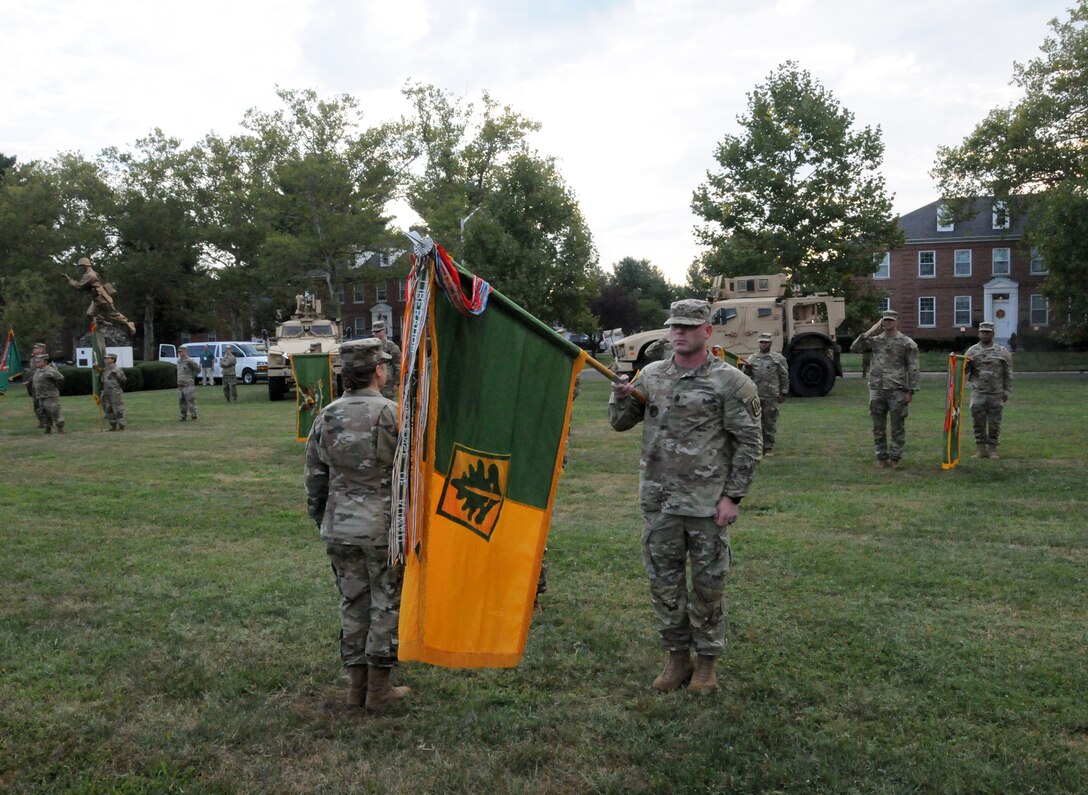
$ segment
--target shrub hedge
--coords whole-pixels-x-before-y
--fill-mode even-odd
[[[123,368],[126,377],[125,392],[145,391],[176,388],[176,367],[170,363],[158,362],[138,362],[135,367]],[[91,369],[71,366],[61,366],[57,368],[65,378],[61,391],[61,396],[71,396],[88,395],[92,393]]]

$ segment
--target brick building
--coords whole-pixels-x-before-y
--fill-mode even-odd
[[[335,287],[337,306],[333,314],[341,319],[346,337],[356,338],[371,336],[374,322],[380,320],[386,321],[389,337],[399,341],[401,323],[404,317],[407,280],[407,274],[399,275],[406,270],[408,257],[404,252],[387,255],[367,251],[358,257],[353,271],[357,276]]]
[[[1006,345],[1011,335],[1030,331],[1046,332],[1052,324],[1047,300],[1040,288],[1047,275],[1046,265],[1022,240],[1025,220],[990,198],[981,198],[974,201],[974,216],[966,220],[951,221],[943,217],[940,201],[931,203],[900,217],[899,226],[905,236],[905,244],[886,255],[873,279],[876,287],[887,295],[883,307],[898,311],[902,331],[915,339],[956,337],[986,320],[995,322],[995,339]]]

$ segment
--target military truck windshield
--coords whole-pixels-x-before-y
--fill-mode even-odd
[[[720,308],[714,313],[713,322],[716,325],[723,325],[737,317],[737,310],[731,306],[726,308]]]
[[[278,330],[277,336],[281,338],[293,338],[302,337],[305,332],[301,323],[283,323]]]
[[[318,336],[327,336],[331,337],[335,336],[333,325],[330,323],[313,323],[310,327],[311,334]]]

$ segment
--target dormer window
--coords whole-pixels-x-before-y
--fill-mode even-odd
[[[993,229],[1008,229],[1010,225],[1007,203],[1003,201],[996,201],[993,206],[992,217],[992,225]]]
[[[946,205],[942,204],[937,206],[936,227],[938,232],[949,232],[954,231],[955,224],[951,210]]]

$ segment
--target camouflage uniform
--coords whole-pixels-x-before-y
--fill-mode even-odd
[[[324,408],[315,421],[306,444],[305,479],[308,515],[319,525],[341,596],[340,655],[345,666],[393,667],[397,661],[399,609],[403,567],[389,564],[388,538],[391,516],[391,477],[398,430],[396,406],[373,388],[354,388]],[[345,343],[340,352],[343,360],[357,344]]]
[[[179,358],[177,365],[177,382],[179,394],[180,421],[185,421],[187,412],[195,420],[197,416],[195,379],[200,370],[198,363],[191,358]]]
[[[382,351],[390,357],[386,363],[389,371],[389,376],[385,385],[381,391],[382,395],[395,403],[398,401],[400,373],[401,353],[399,346],[387,338],[380,338]],[[385,322],[379,320],[374,323],[372,329],[375,335],[382,332],[386,332],[387,328]]]
[[[60,396],[60,388],[64,382],[64,377],[51,362],[42,367],[35,366],[32,382],[33,394],[40,403],[44,423],[45,433],[50,434],[54,424],[58,430],[63,433],[65,422],[61,413]]]
[[[970,406],[973,420],[975,440],[980,449],[995,450],[999,444],[999,437],[1004,405],[1012,388],[1013,376],[1012,354],[1006,348],[995,343],[988,345],[977,343],[969,348],[966,354],[966,372],[972,391]]]
[[[125,415],[125,406],[123,394],[123,387],[126,382],[126,376],[122,369],[116,366],[116,361],[112,360],[103,371],[101,379],[101,399],[104,413],[110,424],[110,430],[124,430],[126,426]]]
[[[116,309],[112,296],[98,274],[94,271],[88,258],[81,258],[78,265],[84,269],[79,281],[68,278],[69,285],[74,288],[88,291],[92,297],[92,301],[86,312],[97,323],[107,323],[127,329],[131,335],[135,335],[135,325]]]
[[[728,530],[715,522],[716,505],[725,495],[737,502],[748,492],[762,448],[759,398],[753,383],[745,374],[708,354],[707,361],[693,369],[680,368],[674,358],[649,364],[634,378],[634,387],[647,396],[645,405],[634,397],[609,399],[609,419],[613,428],[622,432],[643,421],[643,437],[640,467],[640,504],[644,517],[642,540],[644,565],[650,581],[651,596],[663,647],[671,652],[694,648],[699,655],[714,657],[723,654],[725,641],[724,586],[731,559]],[[691,556],[691,590],[686,589],[686,557]]]
[[[236,358],[228,346],[224,346],[225,350],[220,360],[224,395],[227,402],[237,401],[237,387]]]
[[[750,376],[755,384],[760,398],[763,441],[763,449],[765,453],[772,451],[775,443],[777,421],[779,414],[779,402],[789,393],[789,378],[787,360],[779,353],[771,351],[766,353],[758,352],[748,357],[744,372]]]
[[[46,353],[46,346],[42,343],[37,343],[32,346],[31,355],[31,360],[29,366],[23,370],[22,377],[27,393],[32,402],[32,409],[37,421],[37,428],[46,428],[45,415],[40,399],[34,394],[33,385],[33,379],[35,368],[33,362],[34,357]]]
[[[884,332],[872,337],[866,331],[854,341],[851,350],[855,352],[872,351],[872,360],[867,381],[870,391],[869,410],[872,422],[875,455],[880,463],[898,463],[905,447],[905,421],[909,413],[909,404],[905,398],[919,390],[920,378],[917,344],[901,332],[889,337]],[[889,447],[887,425],[890,416],[891,442]]]

